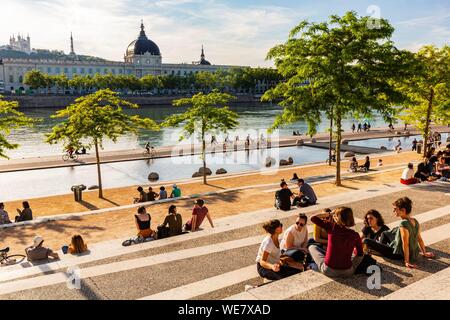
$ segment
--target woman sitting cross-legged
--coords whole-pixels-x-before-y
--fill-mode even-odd
[[[401,260],[403,259],[406,267],[411,268],[416,268],[417,266],[412,262],[415,262],[419,256],[419,251],[425,258],[433,258],[434,254],[426,251],[425,245],[420,233],[420,229],[419,222],[410,215],[412,208],[412,202],[408,197],[404,197],[397,200],[393,203],[393,211],[397,217],[401,217],[400,226],[384,232],[383,232],[379,240],[380,241],[366,240],[365,242],[369,249],[373,250],[388,258]]]
[[[379,241],[380,238],[383,232],[389,230],[389,227],[385,225],[384,221],[380,213],[376,210],[373,209],[368,211],[365,215],[364,220],[364,227],[362,230],[363,245],[367,245],[368,242],[373,241]]]
[[[303,271],[303,265],[295,261],[291,258],[287,257],[281,261],[281,253],[279,241],[279,235],[283,232],[282,228],[283,226],[279,220],[271,220],[262,226],[267,233],[267,234],[260,246],[256,260],[258,274],[262,277],[271,280],[278,280],[295,274]]]
[[[141,238],[147,238],[152,237],[156,240],[156,234],[151,228],[151,215],[146,212],[146,208],[142,206],[138,208],[137,215],[135,215],[135,220],[138,233],[137,235]]]
[[[328,244],[326,253],[318,246],[313,244],[309,246],[310,253],[320,272],[331,277],[347,277],[352,276],[363,258],[363,251],[361,239],[358,233],[349,228],[355,225],[352,209],[347,207],[338,207],[333,212],[334,223],[322,220],[318,215],[311,216],[311,221],[327,231],[328,235]],[[352,258],[352,254],[355,248],[357,255]]]

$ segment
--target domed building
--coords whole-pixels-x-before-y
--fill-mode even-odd
[[[137,39],[133,41],[128,45],[124,59],[126,63],[132,64],[136,67],[135,74],[138,78],[150,73],[153,74],[161,74],[161,69],[162,59],[161,55],[160,50],[156,43],[149,39],[145,33],[143,21],[141,21],[141,30]]]
[[[29,88],[22,83],[26,73],[32,70],[37,70],[50,75],[59,75],[63,74],[70,79],[76,75],[83,76],[93,76],[97,74],[103,75],[107,74],[118,75],[134,75],[139,78],[149,74],[154,75],[161,75],[186,76],[201,72],[214,72],[220,69],[225,70],[241,66],[215,65],[206,60],[203,45],[201,50],[200,61],[195,61],[191,63],[162,63],[162,59],[161,52],[157,44],[147,37],[143,21],[141,21],[140,30],[137,38],[130,43],[126,49],[123,62],[119,61],[110,61],[95,57],[86,56],[75,54],[72,34],[70,38],[70,54],[65,55],[63,51],[58,55],[36,55],[18,52],[12,55],[7,51],[0,49],[0,58],[2,61],[5,72],[0,72],[0,91],[11,92],[20,88]],[[18,56],[19,53],[25,56]]]

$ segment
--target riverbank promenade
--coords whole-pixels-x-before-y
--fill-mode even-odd
[[[80,155],[76,161],[63,161],[61,156],[35,156],[27,158],[5,160],[0,158],[0,172],[12,172],[26,170],[66,167],[95,164],[96,162],[95,153],[89,152],[85,155]],[[347,131],[342,134],[343,139],[349,141],[384,138],[391,138],[402,137],[422,134],[416,129],[410,126],[406,131],[402,129],[390,130],[386,127],[374,128],[369,131],[352,133]],[[329,133],[319,133],[312,137],[304,135],[298,136],[281,136],[276,139],[272,139],[271,147],[285,147],[296,146],[301,139],[305,146],[309,146],[324,149],[323,143],[329,142]],[[183,145],[156,147],[153,158],[164,158],[183,155],[197,155],[201,153],[201,148],[200,144],[181,144]],[[109,151],[101,152],[101,163],[107,163],[138,160],[148,159],[150,156],[143,153],[144,149],[135,149],[131,150]],[[255,141],[248,147],[245,146],[245,137],[241,137],[237,144],[231,145],[224,149],[223,145],[211,146],[207,146],[207,154],[212,152],[219,153],[226,151],[231,152],[236,149],[238,150],[255,149],[259,147],[256,141],[256,137],[251,137]],[[383,152],[383,150],[372,148],[367,148],[355,146],[343,145],[346,151],[351,151],[366,154]],[[450,127],[446,126],[432,126],[432,130],[442,133],[446,133],[450,132]],[[312,143],[314,139],[318,144]]]
[[[22,252],[37,233],[43,237],[46,245],[59,252],[61,260],[36,264],[26,262],[0,268],[0,299],[246,299],[250,300],[287,299],[449,299],[450,227],[450,186],[448,182],[428,182],[413,186],[400,185],[399,178],[405,165],[409,161],[417,163],[421,156],[414,152],[381,155],[385,166],[376,168],[377,157],[372,158],[372,169],[367,173],[344,173],[342,187],[336,188],[333,183],[334,166],[316,164],[278,169],[271,174],[251,173],[211,178],[207,186],[192,178],[178,183],[183,192],[183,198],[144,203],[152,217],[152,227],[162,222],[170,204],[175,204],[184,221],[189,219],[194,199],[202,197],[210,210],[215,227],[204,224],[204,229],[196,232],[125,247],[120,244],[135,234],[134,215],[138,206],[131,204],[135,191],[134,187],[105,190],[105,199],[98,199],[95,191],[86,192],[83,203],[74,202],[71,195],[30,199],[36,220],[1,228],[0,243],[10,246],[12,252]],[[392,202],[403,195],[413,200],[413,215],[420,223],[424,242],[437,258],[430,260],[420,258],[417,269],[406,269],[401,262],[375,257],[382,269],[380,289],[368,289],[366,275],[356,275],[349,279],[332,279],[313,271],[308,271],[283,280],[265,284],[256,271],[255,259],[258,247],[264,236],[261,223],[274,218],[280,219],[285,226],[291,225],[300,211],[310,216],[327,207],[332,209],[342,205],[351,206],[356,216],[356,231],[362,230],[364,213],[369,209],[379,209],[390,228],[398,225],[399,220],[392,213]],[[288,181],[294,172],[312,184],[319,198],[318,205],[284,212],[273,208],[274,195],[282,178]],[[88,242],[90,253],[79,256],[65,255],[59,250],[77,232]],[[68,289],[68,267],[76,267],[81,280],[78,289]],[[4,203],[7,209],[18,206],[19,202]],[[308,220],[308,231],[312,232],[312,226]],[[296,185],[290,184],[292,191]]]

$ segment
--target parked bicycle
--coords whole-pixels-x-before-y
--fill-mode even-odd
[[[67,161],[70,160],[74,161],[78,159],[78,155],[75,153],[69,154],[71,153],[67,152],[62,156],[63,161]]]
[[[10,249],[8,246],[7,248],[1,249],[0,252],[0,265],[3,266],[10,265],[22,262],[25,258],[27,256],[20,254],[8,255],[8,253]]]

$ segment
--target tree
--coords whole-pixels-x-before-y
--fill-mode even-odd
[[[15,101],[7,101],[3,100],[3,96],[0,96],[0,157],[10,159],[6,154],[6,150],[10,150],[18,148],[18,144],[8,142],[7,137],[12,129],[14,129],[26,126],[32,126],[37,120],[27,117],[21,112],[17,110],[19,104]]]
[[[158,130],[159,128],[155,121],[149,118],[142,118],[137,115],[129,116],[123,112],[123,108],[138,108],[138,105],[131,103],[119,98],[117,93],[108,89],[104,89],[88,95],[76,99],[74,103],[62,110],[57,111],[51,118],[65,118],[62,122],[56,125],[52,128],[52,132],[47,135],[47,143],[54,144],[62,140],[65,147],[71,146],[77,148],[83,146],[87,148],[95,146],[99,191],[99,198],[103,197],[100,163],[99,148],[102,148],[103,141],[106,137],[115,143],[120,136],[128,133],[137,134],[140,129]]]
[[[209,132],[221,132],[225,133],[230,129],[235,128],[238,124],[238,114],[230,110],[226,105],[230,100],[236,98],[228,94],[215,91],[208,94],[199,93],[189,98],[178,99],[173,101],[173,105],[177,107],[182,106],[189,106],[185,113],[170,115],[162,125],[168,127],[175,127],[184,122],[183,129],[184,135],[180,136],[180,141],[196,133],[202,144],[202,152],[201,156],[203,163],[203,183],[207,184],[206,175],[206,134]]]
[[[398,86],[401,91],[409,97],[408,101],[402,110],[403,115],[399,116],[407,123],[412,124],[418,128],[422,133],[424,138],[424,143],[423,154],[426,155],[428,147],[427,141],[430,135],[430,122],[446,125],[450,122],[450,46],[446,45],[440,49],[433,46],[423,46],[415,55],[417,66],[412,76],[400,80]]]
[[[30,86],[31,89],[35,90],[46,87],[47,85],[46,75],[40,71],[35,70],[31,70],[33,71],[30,71],[25,74],[23,83],[26,85]]]
[[[276,67],[285,80],[266,92],[262,97],[263,101],[281,100],[280,104],[285,111],[275,119],[274,127],[304,119],[308,124],[308,134],[314,135],[323,114],[333,119],[336,144],[336,185],[341,186],[340,171],[340,149],[342,133],[342,119],[350,115],[371,117],[373,112],[378,112],[387,122],[392,118],[393,110],[392,106],[403,102],[405,97],[397,91],[391,80],[408,75],[409,70],[406,63],[408,52],[397,50],[389,39],[394,30],[387,20],[383,19],[376,20],[378,27],[374,28],[370,17],[359,17],[353,12],[348,12],[343,16],[331,15],[329,22],[317,23],[302,22],[292,30],[286,43],[276,46],[269,51],[267,58],[275,60]]]

